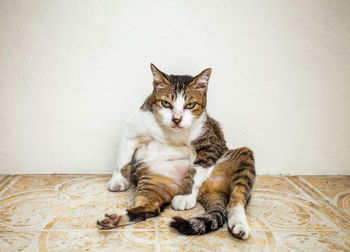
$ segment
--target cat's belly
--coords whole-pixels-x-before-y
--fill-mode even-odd
[[[137,160],[145,164],[149,168],[152,173],[162,175],[168,177],[172,179],[177,183],[182,183],[184,177],[189,169],[190,165],[194,158],[195,154],[195,150],[191,146],[187,145],[171,145],[159,142],[154,140],[146,144],[139,146],[135,155]]]

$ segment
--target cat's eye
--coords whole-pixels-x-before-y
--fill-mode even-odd
[[[187,109],[192,109],[196,106],[196,102],[190,102],[192,103],[188,103],[185,107]]]
[[[164,100],[161,100],[161,103],[163,107],[168,108],[172,108],[171,104],[168,102]]]

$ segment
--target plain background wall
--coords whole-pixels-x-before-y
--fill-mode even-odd
[[[208,114],[221,122],[229,147],[249,146],[255,151],[258,174],[350,174],[350,1],[344,0],[331,1],[327,0],[203,1],[170,0],[148,1],[125,0],[115,1],[70,1],[0,0],[0,173],[111,173],[114,167],[120,134],[123,123],[130,113],[140,106],[152,89],[152,77],[149,67],[150,61],[167,73],[195,75],[208,66],[214,68],[208,92]]]

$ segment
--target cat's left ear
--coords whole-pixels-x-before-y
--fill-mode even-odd
[[[210,68],[204,69],[201,73],[196,76],[191,85],[192,86],[196,89],[200,90],[204,94],[206,94],[208,87],[208,83],[211,75],[212,69]]]

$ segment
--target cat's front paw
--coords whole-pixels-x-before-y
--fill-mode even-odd
[[[108,190],[114,192],[124,191],[128,189],[130,185],[130,182],[125,178],[121,175],[119,176],[113,176],[108,183]]]
[[[194,208],[196,205],[197,199],[198,198],[191,194],[187,194],[189,195],[178,195],[174,197],[171,204],[172,204],[173,209],[178,210],[185,210]]]
[[[250,233],[250,229],[248,224],[244,210],[244,208],[238,207],[234,208],[228,212],[228,220],[227,222],[229,231],[231,232],[234,237],[245,240],[248,239]]]

